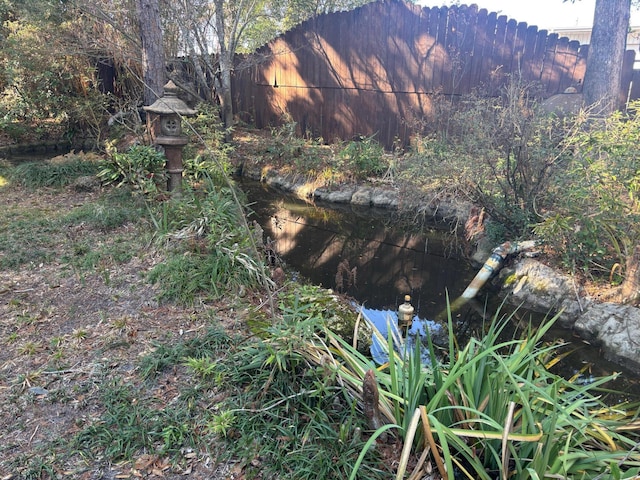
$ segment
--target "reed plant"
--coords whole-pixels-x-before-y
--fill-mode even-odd
[[[449,314],[450,339],[448,352],[440,355],[429,340],[431,364],[422,365],[419,343],[407,352],[390,336],[385,343],[389,360],[379,367],[335,334],[327,332],[329,349],[339,380],[351,395],[361,400],[366,371],[374,370],[379,390],[379,411],[385,422],[372,436],[365,448],[370,448],[381,434],[393,429],[403,446],[396,478],[406,478],[409,461],[413,457],[413,469],[408,478],[421,478],[429,468],[437,469],[442,478],[492,479],[585,478],[636,478],[640,471],[640,453],[637,449],[640,428],[637,405],[608,406],[601,398],[601,387],[614,376],[600,378],[587,385],[551,373],[548,368],[558,359],[560,345],[547,343],[542,339],[557,317],[551,318],[538,327],[527,330],[521,338],[504,339],[505,329],[514,314],[502,316],[497,312],[482,338],[472,339],[462,347],[457,347]],[[364,455],[364,450],[349,478],[356,479]]]

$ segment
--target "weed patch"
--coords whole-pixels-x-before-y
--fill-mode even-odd
[[[102,388],[102,402],[104,411],[99,420],[79,433],[74,440],[74,448],[89,455],[99,452],[114,460],[130,460],[146,451],[164,455],[176,455],[182,448],[195,446],[196,440],[193,430],[188,426],[192,423],[194,412],[184,405],[175,405],[171,408],[163,408],[151,399],[144,398],[144,392],[130,384],[124,384],[119,381],[115,381]]]
[[[81,154],[70,154],[47,162],[29,162],[23,163],[15,167],[11,172],[11,181],[31,189],[46,187],[60,188],[68,185],[81,176],[96,176],[100,167],[97,156]]]

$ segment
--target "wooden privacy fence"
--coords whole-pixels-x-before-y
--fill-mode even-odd
[[[489,96],[499,95],[512,74],[520,76],[524,82],[538,82],[546,97],[561,92],[572,86],[580,90],[586,64],[587,46],[527,24],[472,6],[421,7],[398,0],[381,0],[350,11],[327,14],[306,21],[238,62],[234,79],[234,106],[241,118],[261,128],[295,120],[300,131],[329,141],[373,135],[388,148],[398,139],[406,144],[418,125],[435,121],[437,98],[454,98],[476,91]],[[634,54],[627,51],[624,85],[627,90],[631,81]]]

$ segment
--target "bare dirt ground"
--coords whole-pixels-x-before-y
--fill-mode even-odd
[[[146,280],[146,274],[162,257],[162,252],[148,242],[135,244],[135,239],[150,238],[139,230],[145,226],[126,224],[106,235],[101,231],[80,225],[69,231],[53,247],[58,258],[50,262],[22,265],[16,270],[0,270],[0,479],[29,478],[49,478],[106,479],[152,477],[175,478],[242,478],[230,465],[216,465],[216,447],[211,445],[208,452],[185,451],[178,466],[171,466],[165,459],[143,455],[133,463],[112,464],[100,458],[87,458],[70,451],[70,441],[77,432],[100,417],[102,408],[99,398],[99,386],[115,378],[138,385],[142,384],[136,361],[154,348],[154,342],[171,343],[195,336],[214,321],[233,329],[241,328],[241,316],[232,302],[186,308],[157,302],[157,290]],[[92,200],[99,193],[80,193],[69,190],[30,192],[14,186],[0,187],[0,219],[32,212],[50,212],[70,210]],[[79,271],[61,260],[80,239],[93,245],[99,245],[116,239],[131,241],[136,253],[125,263],[105,261],[96,269]],[[149,393],[168,405],[177,396],[181,380],[179,370],[164,375],[154,383]],[[13,253],[0,251],[0,258]],[[0,228],[0,236],[9,234]]]

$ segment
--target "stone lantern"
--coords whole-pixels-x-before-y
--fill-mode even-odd
[[[160,125],[159,133],[155,139],[155,144],[163,147],[166,159],[166,168],[168,175],[168,182],[167,187],[169,191],[181,190],[183,166],[182,157],[182,149],[188,142],[188,138],[182,135],[181,120],[182,116],[192,116],[196,114],[196,110],[190,109],[178,96],[178,87],[170,80],[164,87],[164,96],[156,100],[152,105],[143,107],[145,111],[158,116]]]

